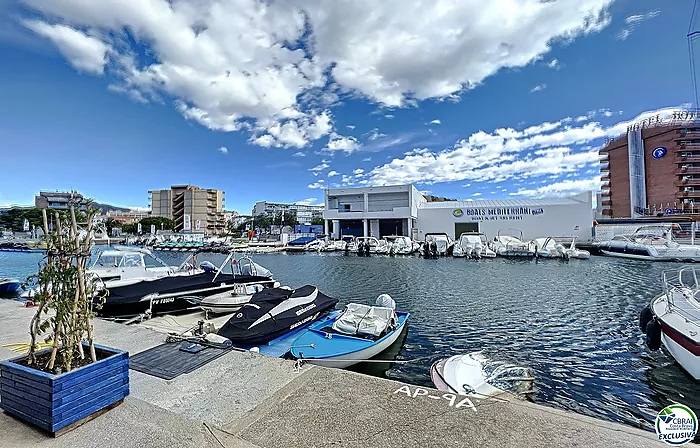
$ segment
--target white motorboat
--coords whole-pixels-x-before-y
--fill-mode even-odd
[[[698,281],[700,270],[690,267],[663,272],[664,292],[652,300],[651,304],[643,309],[640,313],[640,328],[646,335],[646,344],[652,350],[659,350],[661,342],[675,360],[696,380],[700,380],[700,285]]]
[[[434,248],[438,256],[443,256],[450,255],[453,249],[454,243],[447,233],[426,233],[424,247],[427,245],[429,248],[434,243]]]
[[[496,253],[490,249],[489,250],[487,237],[484,233],[476,232],[463,232],[453,246],[453,257],[484,258],[492,258],[496,257]]]
[[[550,258],[566,258],[565,249],[563,245],[556,242],[553,237],[548,237],[544,238],[536,238],[528,242],[530,250],[534,251],[537,257]]]
[[[471,396],[478,398],[497,395],[507,392],[518,394],[525,394],[531,392],[534,379],[531,373],[530,369],[502,362],[492,362],[480,352],[474,352],[463,355],[458,355],[438,361],[431,366],[430,372],[432,380],[437,389],[448,392]]]
[[[375,237],[356,237],[356,247],[359,252],[361,244],[362,245],[369,248],[369,253],[374,254],[388,254],[390,249],[390,248],[386,240],[379,240]],[[364,252],[367,252],[366,248]]]
[[[580,249],[576,248],[575,245],[576,237],[574,237],[571,243],[569,248],[565,248],[565,253],[567,258],[574,259],[590,259],[590,252]]]
[[[388,348],[399,339],[410,313],[395,311],[395,303],[389,295],[383,294],[377,298],[375,307],[350,302],[342,312],[333,312],[313,323],[291,344],[290,355],[294,358],[314,364],[328,367],[345,368],[372,358]]]
[[[154,255],[150,250],[139,248],[120,246],[117,246],[100,252],[88,272],[97,276],[103,281],[151,278],[158,278],[173,274],[178,268],[175,266],[169,266],[159,258]]]
[[[263,290],[266,286],[262,283],[250,283],[246,284],[238,284],[231,290],[204,298],[200,303],[200,308],[209,313],[218,314],[232,313],[237,311],[243,306],[249,302],[254,294]],[[275,282],[271,287],[280,287],[279,282]]]
[[[392,235],[390,236],[386,236],[383,238],[389,246],[389,253],[397,255],[408,255],[414,252],[414,248],[413,241],[409,237],[405,236],[400,236]]]
[[[313,240],[315,241],[310,242],[304,246],[304,251],[309,252],[318,252],[322,251],[325,246],[325,242],[324,241],[320,239]]]
[[[497,255],[507,257],[534,257],[536,253],[533,248],[527,243],[523,241],[523,232],[518,229],[500,229],[494,240],[490,242],[490,247]]]
[[[675,241],[673,235],[673,225],[652,225],[639,227],[632,235],[616,235],[611,240],[597,243],[596,245],[602,254],[609,256],[651,261],[675,261],[700,262],[700,246],[680,244]]]

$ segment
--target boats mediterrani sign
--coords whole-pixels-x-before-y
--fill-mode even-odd
[[[474,221],[490,221],[495,220],[508,221],[521,220],[526,216],[535,216],[544,214],[544,209],[540,207],[536,208],[518,206],[516,207],[487,207],[473,208],[457,209],[453,211],[453,216],[458,217],[464,216]]]

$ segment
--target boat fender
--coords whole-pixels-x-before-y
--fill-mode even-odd
[[[659,349],[661,344],[661,327],[659,323],[656,319],[654,319],[647,323],[646,330],[646,344],[650,350],[655,351]]]
[[[653,314],[649,306],[645,306],[640,312],[639,319],[639,326],[642,333],[646,334],[647,330],[647,326],[649,322],[653,319]]]
[[[232,345],[232,341],[225,337],[217,334],[215,333],[207,333],[205,337],[204,336],[204,340],[208,342],[217,344],[221,344],[227,347],[233,346]]]

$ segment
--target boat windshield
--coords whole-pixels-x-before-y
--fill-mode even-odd
[[[486,244],[486,239],[485,235],[481,234],[462,234],[460,237],[460,244],[464,245],[467,244],[475,244],[481,242],[482,244]]]
[[[634,238],[655,239],[667,239],[670,237],[672,238],[671,232],[671,228],[667,226],[645,226],[637,229],[634,234]]]

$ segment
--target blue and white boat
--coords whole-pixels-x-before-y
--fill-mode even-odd
[[[313,323],[293,342],[290,351],[292,357],[317,365],[339,368],[345,368],[372,358],[388,348],[398,339],[406,325],[409,313],[395,311],[395,302],[385,293],[377,298],[377,307],[354,303],[349,303],[342,312],[333,312]]]
[[[14,293],[20,289],[21,281],[15,278],[0,278],[0,295]]]

